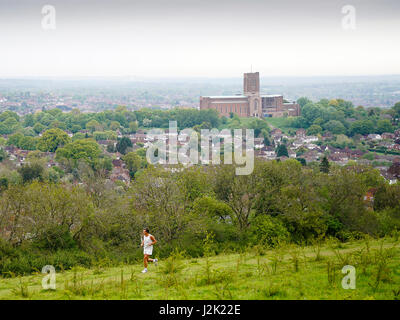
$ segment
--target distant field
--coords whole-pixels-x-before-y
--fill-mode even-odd
[[[278,128],[279,128],[286,132],[287,130],[288,129],[292,127],[290,125],[293,118],[294,117],[288,117],[286,118],[265,118],[266,122],[272,126]]]
[[[158,268],[150,264],[148,274],[141,274],[142,267],[140,264],[109,267],[102,266],[92,269],[77,268],[69,271],[57,273],[56,290],[45,290],[41,289],[42,274],[11,278],[1,278],[0,283],[0,299],[303,299],[400,299],[400,247],[398,242],[391,238],[383,240],[349,242],[344,244],[333,242],[319,246],[300,247],[296,246],[283,246],[274,250],[266,250],[261,247],[249,249],[241,254],[225,254],[196,259],[182,259],[177,256],[160,261]],[[341,270],[344,265],[353,265],[356,269],[356,289],[343,289],[341,283],[343,276]]]

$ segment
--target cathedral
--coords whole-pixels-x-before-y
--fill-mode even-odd
[[[260,87],[259,72],[244,74],[243,89],[243,95],[221,96],[204,96],[200,97],[200,109],[216,109],[220,115],[229,117],[231,113],[236,114],[241,117],[273,117],[296,116],[300,116],[300,106],[295,102],[290,102],[285,100],[282,95],[260,95]]]

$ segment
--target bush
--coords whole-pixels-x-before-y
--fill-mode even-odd
[[[384,236],[400,230],[400,215],[397,210],[398,209],[386,209],[377,213],[377,215],[379,223],[379,234],[380,236]]]
[[[268,215],[258,215],[252,222],[250,230],[251,236],[251,240],[254,244],[257,243],[261,243],[273,246],[280,242],[289,241],[290,235],[288,231],[281,221],[277,218],[274,218]]]
[[[91,267],[94,262],[90,254],[79,250],[59,250],[55,252],[48,252],[42,251],[39,253],[27,248],[23,249],[15,249],[12,255],[2,256],[0,260],[0,273],[4,276],[10,276],[31,274],[33,272],[41,272],[42,268],[47,265],[53,265],[57,270],[61,271],[69,269],[77,265],[85,267]]]
[[[73,238],[70,232],[68,227],[64,225],[53,226],[48,228],[44,230],[34,239],[33,244],[37,248],[50,250],[67,249],[71,249],[76,247],[76,243]]]

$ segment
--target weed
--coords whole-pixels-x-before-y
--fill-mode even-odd
[[[16,295],[20,296],[23,298],[30,298],[31,296],[31,292],[30,294],[28,284],[27,282],[23,282],[21,278],[19,276],[19,285],[15,288],[12,289],[12,292]]]
[[[329,286],[334,287],[336,286],[336,271],[335,264],[330,258],[327,262],[327,268],[328,282]]]

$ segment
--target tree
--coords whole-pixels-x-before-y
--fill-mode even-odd
[[[377,124],[377,128],[376,132],[380,134],[387,132],[393,132],[393,127],[390,121],[388,120],[378,120]]]
[[[334,134],[343,134],[346,132],[346,128],[344,126],[340,121],[336,120],[330,120],[324,125],[324,129],[329,131]]]
[[[314,124],[310,126],[307,130],[307,135],[316,135],[322,133],[322,128],[318,125]]]
[[[365,135],[370,134],[368,133],[373,133],[374,129],[374,125],[372,121],[370,120],[357,120],[351,124],[350,130],[352,135],[358,134]]]
[[[241,175],[237,176],[235,173],[235,166],[229,165],[219,166],[219,167],[216,173],[214,191],[218,199],[225,202],[232,210],[232,217],[234,222],[240,231],[243,231],[249,227],[251,215],[258,195],[259,174],[262,170],[256,161],[253,173],[249,175]]]
[[[77,140],[67,144],[62,148],[57,149],[56,154],[56,159],[62,160],[63,159],[72,160],[76,166],[79,160],[83,160],[89,164],[93,166],[98,159],[99,155],[101,154],[101,150],[98,144],[94,140],[90,139],[83,139],[81,140]]]
[[[42,136],[39,140],[37,144],[38,149],[41,151],[45,152],[49,151],[50,152],[54,152],[56,151],[58,147],[62,146],[70,142],[70,137],[62,130],[58,128],[53,128],[44,132]]]
[[[43,181],[43,177],[44,171],[43,166],[39,163],[33,163],[31,164],[26,164],[19,168],[18,171],[20,174],[24,183],[26,183],[35,180]]]
[[[392,107],[394,108],[392,108],[395,114],[395,116],[399,118],[400,116],[400,102],[398,102]]]
[[[42,131],[46,129],[46,127],[42,124],[38,122],[34,124],[33,130],[38,134],[42,132]]]
[[[127,168],[129,171],[131,178],[133,178],[136,172],[142,167],[143,167],[143,161],[141,157],[135,152],[130,152],[128,153],[122,157],[122,159],[125,163]]]
[[[276,150],[277,156],[278,158],[284,156],[289,157],[288,152],[286,145],[282,144],[280,144]]]
[[[297,101],[297,102],[300,106],[302,109],[306,104],[311,103],[312,103],[312,101],[306,97],[300,97]]]
[[[127,137],[123,137],[119,139],[118,140],[116,146],[116,150],[122,154],[126,154],[126,151],[128,147],[132,147],[132,143],[130,139]]]
[[[129,123],[129,132],[132,133],[136,133],[136,132],[138,129],[138,122],[136,121],[132,121],[130,122]]]
[[[320,166],[320,171],[324,173],[329,173],[330,168],[330,164],[326,156],[325,155],[321,161]]]
[[[319,105],[311,103],[307,103],[302,109],[301,113],[303,118],[307,121],[308,125],[311,125],[316,119],[321,117],[322,115],[322,109]]]
[[[102,126],[101,125],[98,121],[93,119],[94,120],[90,120],[87,124],[86,122],[86,129],[87,129],[91,132],[93,133],[95,131],[100,131],[102,130]]]
[[[111,143],[108,143],[106,148],[107,152],[112,153],[116,152],[116,150],[113,142],[109,142]]]
[[[306,160],[304,158],[298,157],[295,159],[300,162],[302,165],[302,166],[306,166]]]
[[[19,128],[20,130],[21,126],[19,122],[13,117],[10,117],[0,123],[0,134],[10,134],[16,132]]]
[[[2,148],[0,148],[0,162],[1,162],[5,159],[6,159],[8,155],[6,151]]]
[[[116,121],[112,121],[110,124],[109,128],[114,131],[118,130],[121,126],[120,122]]]
[[[185,198],[178,185],[176,179],[177,176],[173,173],[165,171],[161,168],[147,168],[137,178],[135,183],[132,187],[131,194],[133,210],[141,215],[141,223],[147,226],[159,235],[159,238],[166,242],[169,242],[179,237],[181,233],[187,230],[188,217],[185,211]]]

